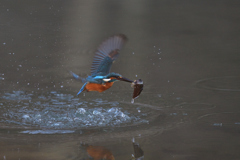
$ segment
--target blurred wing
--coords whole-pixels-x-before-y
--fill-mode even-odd
[[[98,48],[95,54],[91,68],[91,75],[106,75],[110,72],[111,66],[114,60],[116,60],[119,54],[119,50],[123,47],[124,43],[127,41],[127,37],[123,34],[119,34],[115,35],[102,42],[102,43]]]

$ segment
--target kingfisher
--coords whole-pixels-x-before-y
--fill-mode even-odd
[[[128,82],[132,84],[132,86],[137,85],[139,86],[138,81],[133,81],[127,78],[123,77],[119,74],[114,72],[110,72],[111,67],[114,61],[118,58],[120,51],[128,39],[127,38],[124,34],[117,34],[108,38],[100,44],[95,53],[92,64],[91,69],[91,75],[86,78],[81,77],[78,75],[70,71],[70,72],[74,78],[83,82],[84,84],[81,88],[77,95],[84,91],[95,91],[102,92],[108,89],[112,86],[114,82],[119,81],[123,81]],[[140,92],[138,91],[139,94],[137,96],[140,94],[143,88],[143,84],[141,80],[140,85]],[[139,91],[139,87],[135,87],[133,88],[138,88]]]

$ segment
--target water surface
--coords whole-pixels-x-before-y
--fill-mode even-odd
[[[131,141],[133,137],[141,146],[145,154],[145,159],[181,159],[239,159],[239,148],[240,116],[239,107],[240,83],[239,28],[239,1],[149,1],[145,2],[141,1],[66,1],[59,1],[4,1],[0,2],[0,17],[1,21],[0,44],[0,159],[88,159],[87,150],[81,146],[81,142],[96,146],[101,146],[110,150],[116,159],[124,160],[130,159],[133,149]],[[90,92],[75,96],[83,84],[72,78],[68,71],[70,70],[84,76],[90,74],[91,63],[95,50],[102,40],[116,33],[123,33],[127,35],[129,40],[111,70],[131,79],[142,79],[145,85],[141,96],[131,105],[132,89],[128,83],[116,82],[112,88],[102,93]]]

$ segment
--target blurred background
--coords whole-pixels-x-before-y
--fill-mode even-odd
[[[86,149],[78,146],[82,141],[95,146],[102,146],[108,148],[116,159],[130,159],[133,152],[131,139],[135,137],[143,149],[145,159],[192,159],[239,159],[240,106],[240,57],[239,50],[240,34],[239,1],[232,0],[194,1],[185,0],[179,1],[158,0],[142,1],[134,0],[128,1],[106,0],[102,1],[62,0],[21,1],[13,0],[2,0],[0,4],[0,129],[0,159],[78,159],[82,160],[88,157]],[[97,47],[103,40],[117,33],[126,34],[129,40],[121,52],[119,57],[112,67],[112,71],[118,73],[130,79],[137,79],[141,78],[144,82],[144,90],[134,104],[130,103],[133,90],[128,84],[121,82],[116,82],[112,88],[102,93],[88,92],[75,96],[83,84],[73,79],[69,73],[70,70],[84,77],[90,74],[90,69],[93,57]]]

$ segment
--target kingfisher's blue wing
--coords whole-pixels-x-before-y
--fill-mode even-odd
[[[98,48],[96,52],[92,63],[91,70],[91,74],[92,76],[101,75],[103,76],[108,74],[110,72],[111,66],[114,60],[116,60],[119,54],[119,50],[123,47],[124,43],[127,41],[127,37],[123,34],[119,34],[115,35],[102,42],[102,43]]]

